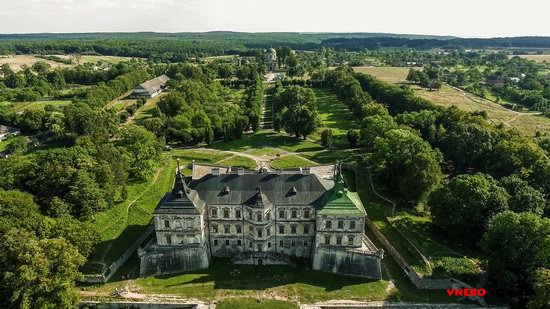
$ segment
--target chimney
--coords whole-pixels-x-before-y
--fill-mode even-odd
[[[299,174],[304,174],[303,171],[302,167],[299,167]]]
[[[212,175],[217,176],[221,175],[220,174],[220,168],[216,167],[214,168],[212,168]]]
[[[237,173],[239,175],[244,175],[244,168],[238,168]]]

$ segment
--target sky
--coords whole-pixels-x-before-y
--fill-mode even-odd
[[[450,35],[464,37],[536,36],[550,36],[550,0],[523,0],[519,1],[501,0],[334,0],[227,0],[36,0],[0,0],[0,33],[34,33],[53,32],[57,33],[96,32],[134,32],[139,31],[172,32],[236,31],[251,32],[376,32],[410,34]]]

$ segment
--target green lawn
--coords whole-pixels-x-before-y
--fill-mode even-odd
[[[252,149],[246,152],[247,153],[251,155],[258,156],[274,156],[284,154],[284,151],[281,150],[276,148],[261,148],[259,149]]]
[[[296,309],[300,307],[297,304],[289,302],[277,300],[266,300],[247,298],[236,298],[234,299],[228,299],[221,301],[216,304],[216,308],[221,309]]]
[[[246,169],[253,169],[257,168],[257,164],[256,161],[250,158],[241,156],[233,156],[226,159],[218,162],[218,164],[225,166],[238,167],[243,167]]]
[[[339,100],[335,93],[327,89],[317,88],[312,88],[317,98],[317,107],[322,123],[322,127],[314,134],[309,137],[315,140],[320,140],[320,134],[323,130],[331,128],[335,137],[335,142],[344,143],[347,141],[345,135],[349,129],[360,129],[360,123],[356,117],[350,112],[345,104]]]
[[[248,134],[239,139],[232,140],[227,142],[222,142],[214,143],[211,148],[222,150],[229,150],[243,152],[253,149],[272,148],[279,148],[291,152],[315,151],[325,149],[321,145],[305,140],[271,131],[261,131],[255,134]]]
[[[282,156],[278,158],[277,158],[270,162],[271,167],[277,169],[285,169],[303,167],[307,167],[316,165],[316,164],[299,156],[295,155],[285,155],[287,156]]]
[[[11,104],[11,107],[12,111],[17,112],[21,112],[25,110],[44,110],[44,108],[48,105],[52,105],[58,107],[60,107],[68,105],[72,103],[72,101],[68,100],[54,100],[48,101],[42,100],[44,101],[24,102],[16,102]]]
[[[363,278],[351,277],[310,270],[309,260],[297,260],[295,266],[268,266],[234,265],[227,259],[213,258],[208,269],[179,274],[134,279],[132,283],[139,287],[141,293],[155,294],[159,293],[176,295],[208,301],[232,297],[257,298],[269,298],[271,294],[305,303],[309,303],[334,299],[380,300],[386,299],[388,296],[385,290],[388,284],[386,280],[371,280]],[[118,281],[101,286],[97,291],[104,292],[111,291],[116,287],[121,287],[125,285],[126,281]]]

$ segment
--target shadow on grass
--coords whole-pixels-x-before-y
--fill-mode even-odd
[[[364,278],[344,276],[318,271],[310,270],[310,259],[303,259],[295,260],[295,265],[290,266],[274,265],[259,266],[247,265],[233,265],[228,258],[212,258],[208,269],[201,270],[177,274],[155,276],[155,279],[160,279],[170,281],[164,286],[169,287],[179,286],[183,284],[201,284],[214,283],[214,289],[262,290],[290,284],[300,283],[323,288],[324,291],[328,292],[340,290],[346,286],[369,283],[379,281]],[[189,274],[202,275],[189,281],[183,282],[177,280],[177,276]]]
[[[101,242],[95,246],[94,250],[89,258],[87,263],[82,267],[81,271],[86,274],[93,274],[98,273],[97,263],[103,263],[107,267],[120,258],[124,253],[141,235],[146,230],[148,225],[128,225],[117,238]]]

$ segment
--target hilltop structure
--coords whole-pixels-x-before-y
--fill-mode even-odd
[[[269,48],[271,49],[266,50],[265,57],[265,62],[269,71],[273,71],[278,69],[278,63],[276,50],[273,48]]]
[[[132,92],[130,96],[132,98],[153,98],[160,94],[166,87],[166,83],[169,79],[169,77],[165,75],[162,75],[147,81],[137,86]]]
[[[380,262],[384,252],[376,248],[364,233],[365,210],[357,194],[347,190],[338,165],[328,165],[296,170],[278,170],[271,173],[264,169],[254,170],[193,163],[191,180],[188,185],[178,167],[173,190],[167,193],[155,209],[154,218],[156,238],[139,250],[142,276],[180,272],[207,268],[211,257],[230,257],[233,263],[258,265],[277,264],[290,264],[293,257],[310,258],[313,269],[336,273],[377,279],[381,278]]]

